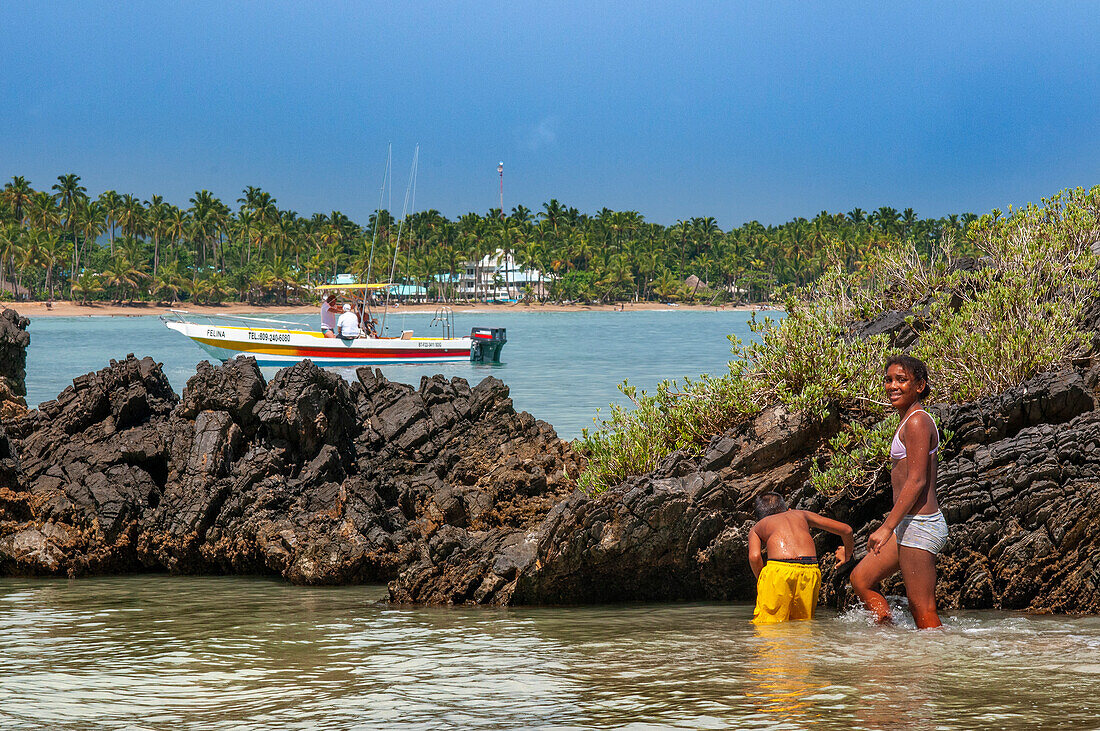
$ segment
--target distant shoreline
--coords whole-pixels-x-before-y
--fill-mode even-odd
[[[137,302],[132,305],[120,305],[105,303],[83,305],[66,301],[55,301],[48,310],[45,302],[0,302],[0,309],[11,308],[30,318],[53,317],[108,316],[146,316],[166,313],[170,309],[181,309],[195,314],[214,315],[234,315],[254,313],[301,315],[318,315],[319,305],[260,305],[238,302],[228,302],[221,305],[206,305],[178,304],[169,307],[147,302]],[[449,305],[455,313],[470,312],[608,312],[619,311],[619,304],[582,305],[544,304],[457,303]],[[713,306],[702,304],[681,304],[673,306],[652,302],[624,303],[623,311],[752,311],[760,309],[759,305],[731,305]],[[416,304],[390,308],[395,312],[432,314],[443,304]],[[768,311],[777,312],[778,308],[771,307]]]

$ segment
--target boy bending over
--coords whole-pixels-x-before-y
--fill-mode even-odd
[[[750,565],[757,578],[757,600],[752,622],[761,624],[795,620],[812,619],[819,593],[821,576],[810,526],[841,536],[843,544],[836,552],[838,563],[845,563],[854,556],[853,530],[846,524],[808,511],[788,509],[784,500],[778,493],[770,492],[756,497],[755,504],[758,521],[748,535],[748,552]],[[765,566],[761,553],[762,544],[769,560]]]

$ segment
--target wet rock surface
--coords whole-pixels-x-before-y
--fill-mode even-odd
[[[583,461],[547,424],[514,410],[505,385],[490,377],[473,388],[462,379],[422,378],[419,388],[394,382],[365,367],[352,383],[307,362],[282,370],[268,383],[250,358],[215,367],[202,362],[180,397],[174,395],[157,362],[132,356],[85,376],[34,412],[5,418],[0,427],[0,575],[65,575],[141,571],[274,575],[302,585],[389,581],[392,602],[452,604],[560,604],[644,600],[753,599],[756,587],[746,559],[754,496],[775,489],[795,505],[852,523],[859,551],[891,506],[885,478],[866,497],[823,496],[806,484],[812,464],[842,422],[837,414],[822,422],[775,407],[715,437],[700,456],[673,453],[656,469],[591,497],[574,488]],[[943,430],[938,492],[951,534],[940,562],[939,602],[945,607],[1100,613],[1100,368],[1085,357],[1077,367],[1042,375],[1004,393],[962,406],[932,407]],[[852,601],[847,588],[825,558],[825,603]],[[17,317],[6,316],[1,336],[23,344]],[[894,333],[904,320],[886,318],[867,327]],[[832,536],[819,536],[819,556],[837,545]],[[887,592],[901,593],[899,576],[886,581]]]
[[[30,337],[27,331],[29,320],[11,309],[5,309],[0,315],[0,420],[14,418],[26,413],[27,407],[25,399],[26,393],[25,385],[26,349],[30,341]]]
[[[535,554],[517,583],[510,601],[522,603],[684,599],[753,599],[756,586],[747,564],[747,533],[753,524],[752,501],[758,493],[776,489],[794,506],[826,514],[854,525],[858,555],[892,505],[886,478],[863,500],[820,495],[805,483],[813,457],[839,422],[809,423],[797,416],[771,411],[714,439],[701,459],[672,455],[655,473],[633,478],[597,497],[575,495],[554,509],[537,532],[527,538]],[[1071,370],[1039,376],[1018,388],[965,406],[936,408],[944,432],[954,434],[941,451],[938,495],[950,528],[950,540],[939,561],[938,600],[943,607],[1024,609],[1032,611],[1100,612],[1100,421],[1095,392],[1100,373]],[[846,605],[854,599],[826,557],[824,603]],[[825,556],[839,544],[831,535],[818,536],[818,556]],[[885,582],[888,593],[903,593],[899,575]]]
[[[175,396],[157,362],[131,357],[78,379],[57,398],[22,418],[6,421],[0,444],[0,575],[69,575],[158,570],[180,573],[273,574],[304,585],[394,580],[403,568],[420,564],[418,594],[431,601],[474,601],[473,591],[439,559],[441,546],[462,543],[471,551],[493,553],[502,535],[530,528],[571,491],[579,460],[546,423],[514,410],[505,385],[493,377],[472,388],[463,379],[424,378],[419,389],[387,381],[380,373],[363,368],[352,383],[307,362],[280,371],[268,384],[252,359],[238,359],[219,367],[202,363],[180,397]]]
[[[461,577],[466,589],[476,586],[471,601],[497,603],[578,603],[640,600],[753,599],[756,585],[747,564],[747,534],[754,522],[752,500],[763,491],[778,490],[794,506],[826,514],[854,525],[858,556],[892,505],[886,473],[874,491],[858,499],[818,494],[806,483],[811,464],[840,423],[836,418],[818,423],[775,407],[715,438],[700,458],[673,453],[653,473],[634,477],[598,496],[575,493],[555,506],[534,530],[494,536],[493,542],[475,545],[458,537],[441,536],[425,563],[407,569],[390,588],[395,597],[415,601],[447,601],[440,593],[409,591],[433,564],[450,566],[446,575]],[[1040,375],[1020,387],[974,403],[953,407],[929,407],[939,416],[944,433],[952,434],[941,450],[938,494],[950,527],[950,540],[939,561],[938,599],[942,607],[1023,609],[1041,612],[1100,612],[1100,418],[1096,395],[1100,370],[1068,370]],[[854,601],[849,589],[826,557],[823,603],[844,606]],[[818,536],[818,556],[826,556],[839,543],[832,536]],[[885,591],[902,594],[900,575],[886,581]]]

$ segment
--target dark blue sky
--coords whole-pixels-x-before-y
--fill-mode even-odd
[[[60,173],[77,172],[94,195],[109,187],[146,198],[157,192],[179,205],[203,187],[233,204],[245,185],[258,185],[301,214],[337,209],[363,221],[376,204],[387,142],[395,145],[394,207],[399,213],[414,144],[422,145],[416,204],[453,216],[497,206],[496,162],[505,161],[505,206],[537,207],[551,197],[584,210],[635,209],[656,223],[710,214],[725,228],[753,219],[777,223],[795,216],[888,205],[932,216],[1033,202],[1064,187],[1100,184],[1100,11],[1094,3],[903,3],[710,2],[670,3],[554,2],[244,3],[5,3],[0,31],[0,181],[17,174],[46,189]]]

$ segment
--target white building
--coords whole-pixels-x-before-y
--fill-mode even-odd
[[[459,278],[458,294],[462,297],[487,300],[517,300],[523,297],[526,290],[529,286],[536,296],[544,296],[548,290],[551,279],[545,276],[537,269],[521,269],[514,259],[511,253],[506,254],[498,248],[494,254],[485,256],[476,262],[464,262]]]

